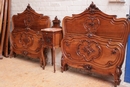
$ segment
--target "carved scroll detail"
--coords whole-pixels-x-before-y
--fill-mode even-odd
[[[30,28],[30,27],[34,21],[33,13],[32,15],[30,12],[33,11],[35,12],[31,7],[29,3],[25,11],[26,12],[25,16],[24,23],[26,27],[26,29]]]
[[[21,43],[23,47],[27,49],[29,47],[33,44],[34,40],[32,35],[27,33],[21,33],[21,34],[20,38],[19,43]]]
[[[85,61],[90,61],[97,58],[101,55],[101,50],[102,52],[101,46],[96,42],[94,41],[84,40],[80,42],[77,48],[77,51],[78,55],[82,57],[82,59],[83,57]]]
[[[106,63],[107,67],[113,66],[114,64],[114,62],[113,61],[109,61]]]
[[[64,42],[67,47],[69,47],[71,43],[65,40]]]
[[[122,73],[121,66],[117,66],[116,69],[116,71],[114,75],[115,83],[115,85],[119,85],[121,81],[120,78],[120,77]]]
[[[84,68],[89,71],[91,71],[91,70],[93,67],[91,65],[87,64],[82,66],[84,67],[82,68]]]
[[[91,16],[85,19],[85,23],[83,25],[86,30],[88,35],[90,36],[90,34],[95,34],[97,31],[98,27],[100,24],[100,20],[97,18],[93,16]]]
[[[32,15],[28,13],[26,16],[25,21],[24,19],[24,23],[26,27],[26,29],[30,28],[30,27],[32,24],[34,20],[33,16]]]

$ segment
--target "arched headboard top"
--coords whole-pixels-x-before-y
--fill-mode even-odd
[[[13,29],[25,28],[29,28],[36,31],[40,31],[42,29],[50,27],[51,23],[50,18],[49,16],[45,16],[42,14],[38,14],[40,13],[35,12],[35,10],[33,10],[29,4],[28,4],[27,8],[21,13],[16,14],[18,15],[13,15],[12,19],[13,23]]]
[[[79,14],[73,14],[72,17],[67,16],[63,18],[62,26],[63,28],[63,32],[64,36],[69,34],[73,35],[76,34],[80,34],[84,35],[89,34],[93,34],[101,37],[116,40],[114,39],[118,40],[117,39],[122,41],[126,41],[127,36],[128,36],[130,26],[129,28],[129,25],[128,20],[125,18],[116,18],[116,15],[109,15],[104,13],[92,2],[88,8],[86,10]]]

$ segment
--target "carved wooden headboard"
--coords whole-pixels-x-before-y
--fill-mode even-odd
[[[114,40],[119,40],[123,42],[123,43],[126,42],[129,31],[128,20],[127,22],[126,18],[118,18],[117,20],[116,15],[108,15],[99,10],[93,3],[89,6],[90,7],[83,12],[79,14],[75,14],[71,17],[68,17],[68,16],[63,19],[63,33],[64,35],[69,34],[85,34],[89,36],[94,35],[96,35],[107,39]]]
[[[10,56],[14,56],[16,54],[20,54],[26,56],[28,56],[32,58],[39,58],[40,60],[40,64],[44,69],[45,65],[45,57],[43,56],[43,52],[44,48],[42,47],[43,45],[43,41],[41,29],[49,28],[51,23],[49,16],[45,16],[42,14],[37,13],[32,9],[30,5],[28,5],[26,9],[21,13],[18,13],[18,15],[15,15],[12,17],[13,29],[10,35],[11,49]]]
[[[49,16],[44,16],[43,14],[39,14],[34,11],[30,6],[29,4],[26,9],[25,8],[24,12],[20,13],[17,14],[19,15],[15,15],[12,17],[13,25],[13,29],[24,28],[31,28],[33,30],[38,31],[42,31],[40,30],[46,28],[50,27],[51,22]]]
[[[114,15],[109,15],[104,13],[97,8],[93,2],[85,11],[79,14],[75,14],[71,17],[65,16],[67,17],[64,17],[62,24],[63,22],[62,30],[63,28],[63,38],[61,44],[62,53],[61,66],[62,71],[66,71],[64,70],[68,69],[67,66],[71,66],[77,68],[84,69],[91,72],[96,72],[105,75],[109,75],[114,77],[115,87],[120,84],[120,76],[122,72],[121,69],[125,56],[125,49],[129,33],[130,29],[129,23],[127,19],[125,18],[116,18],[116,16]]]

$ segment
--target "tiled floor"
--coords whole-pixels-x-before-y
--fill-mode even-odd
[[[0,61],[0,87],[113,87],[113,85],[111,81],[107,81],[105,78],[101,78],[102,76],[93,75],[89,75],[89,74],[82,71],[76,70],[78,69],[69,68],[69,70],[62,73],[60,70],[60,66],[57,66],[56,69],[57,70],[56,73],[53,73],[53,66],[52,66],[49,64],[47,64],[44,71],[39,65],[39,61],[37,60],[25,58],[16,57],[18,58],[4,58],[1,60]],[[122,87],[128,87],[126,86],[119,86]]]

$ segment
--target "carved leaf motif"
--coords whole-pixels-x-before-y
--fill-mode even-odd
[[[99,57],[101,53],[101,49],[100,45],[93,41],[90,41],[84,40],[80,42],[78,46],[77,52],[79,55],[80,56],[83,58],[84,58],[85,61],[90,61],[94,59]]]

